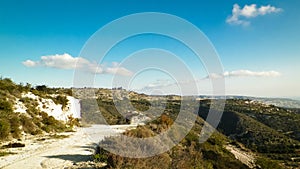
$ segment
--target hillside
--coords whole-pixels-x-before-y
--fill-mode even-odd
[[[229,144],[230,140],[220,133],[216,132],[209,138],[209,140],[202,144],[199,143],[199,132],[204,121],[200,118],[197,118],[196,124],[186,137],[177,145],[167,152],[152,157],[144,158],[134,158],[122,157],[106,151],[100,147],[109,147],[113,149],[122,146],[131,147],[138,151],[143,151],[144,146],[151,150],[157,149],[157,147],[150,142],[145,145],[137,146],[140,144],[136,143],[120,142],[119,137],[110,137],[101,142],[97,154],[94,156],[96,160],[107,163],[106,168],[178,168],[242,168],[249,168],[248,166],[235,158],[236,157],[225,148]],[[156,120],[144,126],[140,126],[135,129],[123,133],[127,136],[141,138],[145,138],[153,136],[166,131],[173,123],[173,119],[167,115],[164,114]],[[131,152],[126,152],[130,154]]]
[[[29,84],[24,85],[20,84],[18,85],[6,78],[4,79],[0,79],[0,141],[20,140],[21,141],[30,135],[36,135],[53,132],[71,131],[74,124],[78,124],[78,119],[81,115],[77,113],[79,102],[73,97],[71,97],[71,89],[61,89],[47,88],[45,85],[33,87]]]
[[[218,130],[233,140],[238,141],[251,150],[269,158],[284,163],[288,166],[298,166],[299,162],[294,162],[293,158],[300,156],[299,151],[300,146],[299,139],[299,130],[300,126],[299,121],[300,117],[298,113],[289,109],[282,108],[271,105],[263,104],[259,102],[255,101],[240,99],[228,99],[226,103],[225,109],[219,125]],[[210,100],[202,100],[199,112],[199,116],[205,119],[210,105]]]
[[[152,166],[157,169],[161,164],[167,168],[192,168],[192,166],[199,165],[199,168],[209,168],[208,166],[215,168],[237,168],[259,166],[263,168],[292,168],[300,164],[293,160],[299,157],[299,147],[300,147],[298,135],[299,129],[299,115],[296,110],[288,109],[262,103],[254,100],[240,99],[231,99],[227,100],[224,112],[220,123],[218,127],[218,132],[214,133],[213,137],[203,144],[198,144],[198,139],[203,123],[203,119],[205,119],[210,106],[211,99],[199,100],[200,108],[198,113],[199,118],[191,131],[179,144],[169,151],[160,155],[144,159],[138,159],[126,158],[109,153],[102,149],[98,149],[100,154],[97,159],[108,163],[108,168],[132,168],[129,166],[134,166],[138,168],[143,168],[146,166]],[[140,95],[137,93],[131,93],[131,97],[128,97],[125,90],[119,90],[120,95],[126,96],[121,99],[129,99],[131,103],[136,109],[152,119],[145,124],[147,125],[139,126],[137,129],[128,131],[124,134],[134,137],[147,137],[154,136],[168,129],[168,127],[162,119],[176,119],[180,106],[180,96],[154,96]],[[128,119],[124,118],[114,107],[118,100],[113,101],[111,92],[117,92],[113,91],[105,90],[105,95],[100,88],[93,97],[97,100],[100,111],[106,120],[115,124],[119,124],[129,123]],[[164,102],[166,106],[162,115],[156,116],[154,111],[144,111],[156,101]],[[104,141],[99,145],[111,146],[118,143],[112,138]],[[244,154],[244,157],[255,158],[255,160],[241,163],[242,159],[236,160]],[[192,113],[193,111],[185,107],[185,113]],[[207,156],[207,151],[215,155]],[[133,143],[125,146],[137,146]],[[125,107],[125,110],[133,111]],[[163,97],[167,97],[169,99],[162,99]],[[158,106],[157,110],[163,108]],[[217,160],[217,164],[215,158],[221,158]],[[198,159],[193,162],[194,158]],[[232,161],[227,163],[224,161]]]

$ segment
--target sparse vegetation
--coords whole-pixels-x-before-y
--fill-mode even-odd
[[[93,99],[82,99],[81,102],[81,111],[82,121],[87,123],[98,124],[105,124],[107,123],[112,125],[113,124],[125,124],[129,122],[118,112],[118,111],[114,105],[115,104],[111,101],[113,100],[108,101],[100,99],[95,100]]]
[[[10,133],[10,126],[9,122],[5,119],[0,119],[0,139],[4,139],[8,137]]]
[[[3,145],[2,148],[14,148],[25,147],[25,144],[17,142],[15,143],[10,143],[6,145]]]
[[[10,152],[5,151],[1,151],[0,149],[0,157],[12,154],[15,154]]]
[[[269,158],[260,157],[256,159],[256,163],[260,168],[265,169],[282,169],[283,167],[276,162],[276,161],[268,159]]]
[[[70,89],[49,88],[45,85],[37,86],[34,88],[29,84],[24,85],[20,84],[16,84],[10,79],[5,78],[0,80],[0,140],[9,140],[13,138],[20,138],[22,130],[23,132],[34,135],[40,134],[44,132],[59,132],[63,131],[68,130],[75,125],[78,125],[79,123],[78,119],[71,118],[68,124],[69,128],[66,127],[66,125],[50,116],[48,114],[37,109],[38,104],[37,100],[32,99],[27,97],[21,97],[22,93],[31,92],[38,96],[44,98],[48,98],[52,99],[56,104],[61,104],[64,109],[68,105],[68,100],[65,92],[70,93]],[[26,114],[18,113],[14,112],[14,105],[17,100],[24,104],[27,109]],[[57,96],[53,98],[51,95],[53,94]]]
[[[298,156],[299,142],[283,132],[277,130],[278,126],[274,127],[264,120],[260,120],[254,116],[259,113],[263,114],[271,111],[265,105],[258,103],[249,106],[245,100],[235,99],[227,101],[224,113],[218,128],[221,133],[215,132],[209,140],[202,144],[198,143],[199,133],[203,124],[203,120],[198,118],[194,127],[190,132],[180,143],[168,152],[150,158],[142,159],[138,159],[126,158],[118,156],[103,150],[94,156],[97,160],[108,164],[107,168],[136,168],[144,168],[147,166],[154,168],[185,168],[247,168],[249,167],[239,161],[229,152],[223,146],[231,143],[240,146],[236,146],[247,151],[251,151],[257,155],[256,163],[257,167],[264,168],[282,168],[295,166],[297,162],[292,162],[291,157]],[[163,114],[154,120],[148,123],[144,126],[138,126],[136,129],[125,132],[124,134],[131,137],[144,138],[151,137],[167,130],[173,123],[176,118],[180,108],[180,103],[176,100],[169,99],[166,103],[166,107]],[[210,106],[210,100],[208,99],[200,102],[199,116],[205,119]],[[113,138],[108,138],[101,143],[108,145],[112,145],[116,143]],[[135,98],[134,104],[136,108],[144,105]],[[277,124],[283,126],[283,128],[287,127],[285,122],[280,122],[279,118]],[[106,100],[104,104],[113,106],[112,100]],[[273,113],[278,110],[276,106],[271,106]],[[288,113],[288,109],[278,108],[282,112]],[[188,107],[184,109],[187,113],[191,113]],[[126,144],[126,146],[137,146],[133,143],[131,144]],[[290,111],[289,117],[296,115]],[[247,147],[241,148],[241,143]],[[227,134],[228,138],[220,133]],[[140,147],[135,147],[138,152]],[[105,101],[102,97],[102,103]],[[108,107],[102,107],[104,110]],[[112,116],[113,119],[118,116]]]
[[[162,154],[147,158],[138,159],[122,157],[108,152],[100,148],[94,156],[97,160],[102,159],[101,162],[108,162],[106,168],[146,168],[150,166],[153,168],[210,168],[249,168],[237,160],[236,160],[234,156],[223,147],[225,143],[226,138],[218,133],[214,133],[212,137],[208,141],[203,144],[199,144],[199,131],[197,130],[203,122],[199,117],[198,120],[197,126],[193,128],[187,136],[176,146],[167,152]],[[150,123],[144,126],[140,126],[136,129],[125,132],[124,134],[131,137],[145,138],[151,136],[157,135],[158,130],[155,131],[151,130],[151,125]],[[159,126],[157,127],[166,129],[161,122],[168,118],[170,120],[165,114],[158,119],[155,124]],[[112,145],[117,144],[114,141],[114,137],[108,138],[101,143]],[[138,151],[143,147],[137,147],[138,144],[131,144],[127,143],[126,146],[130,146],[134,147]],[[101,157],[105,157],[104,159]]]
[[[218,130],[232,139],[242,143],[248,148],[264,157],[264,160],[273,159],[267,163],[271,163],[275,160],[276,163],[283,163],[288,166],[294,165],[295,163],[291,161],[291,157],[295,157],[299,156],[298,151],[300,147],[299,141],[295,140],[296,137],[291,134],[293,133],[287,134],[283,130],[290,127],[289,125],[296,126],[293,130],[297,131],[300,126],[300,124],[295,122],[299,117],[293,112],[283,108],[279,108],[275,106],[269,106],[248,100],[234,99],[230,99],[226,101],[226,106],[218,128]],[[210,103],[210,100],[203,100],[198,114],[203,118],[206,118]],[[269,123],[273,118],[278,120],[273,124]],[[281,120],[286,118],[292,118],[289,120]],[[277,129],[282,128],[282,130]]]
[[[51,135],[50,134],[50,138],[59,139],[68,138],[69,136],[69,135],[55,134]]]
[[[62,109],[65,109],[68,104],[68,100],[66,96],[62,95],[58,95],[58,96],[52,98],[53,101],[55,102],[53,103],[60,104],[62,105]]]

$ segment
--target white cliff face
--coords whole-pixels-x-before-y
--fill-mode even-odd
[[[62,105],[60,104],[55,104],[53,100],[47,98],[47,99],[37,96],[30,92],[29,92],[25,94],[22,94],[22,98],[26,98],[27,97],[37,101],[38,105],[36,108],[37,109],[46,113],[50,116],[53,116],[55,119],[60,120],[65,122],[67,121],[69,116],[71,116],[74,118],[79,118],[81,117],[80,110],[80,100],[77,99],[71,96],[67,96],[68,101],[69,100],[68,104],[64,110],[62,110]],[[26,113],[26,107],[22,102],[18,101],[17,101],[14,106],[14,112],[22,113]]]
[[[80,100],[75,98],[71,96],[67,96],[67,98],[69,101],[68,108],[69,106],[69,111],[73,116],[75,118],[81,118],[81,113]]]

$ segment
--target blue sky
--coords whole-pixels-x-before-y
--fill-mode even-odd
[[[41,61],[41,56],[60,56],[73,58],[78,58],[81,50],[86,41],[99,29],[109,22],[127,15],[142,12],[159,12],[172,14],[187,20],[199,28],[209,39],[218,53],[225,72],[226,86],[226,94],[279,97],[300,97],[299,65],[300,61],[300,14],[299,10],[300,2],[296,0],[240,1],[235,0],[217,1],[178,1],[174,0],[152,1],[129,0],[91,1],[68,0],[60,1],[35,1],[31,0],[25,1],[0,1],[0,53],[1,59],[0,76],[11,78],[18,83],[46,84],[50,86],[60,86],[69,87],[73,85],[74,68],[70,65],[64,68],[65,65],[47,65]],[[138,49],[149,47],[160,47],[178,54],[195,73],[197,79],[202,79],[207,75],[203,66],[196,64],[189,59],[193,55],[185,50],[183,46],[172,40],[154,35],[132,37],[118,46],[103,60],[106,70],[95,76],[96,86],[109,87],[114,69],[126,56]],[[137,80],[133,81],[132,89],[143,90],[150,86],[176,94],[177,88],[172,86],[172,78],[163,72],[158,73],[154,71],[137,76]],[[199,80],[200,94],[210,94],[210,80]],[[23,63],[27,60],[32,61],[30,66]],[[239,9],[235,14],[233,8]]]

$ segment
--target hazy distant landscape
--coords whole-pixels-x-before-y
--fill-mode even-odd
[[[260,97],[242,96],[237,96],[229,95],[225,97],[227,98],[225,99],[243,99],[245,100],[249,99],[255,101],[256,101],[269,105],[274,105],[279,107],[288,108],[300,108],[300,100],[299,100],[296,98],[274,98],[268,97],[270,98],[264,97]],[[200,98],[212,98],[209,96],[200,96]],[[214,96],[214,98],[218,98],[218,96]]]

